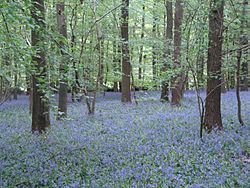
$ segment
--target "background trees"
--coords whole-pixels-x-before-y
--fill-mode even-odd
[[[235,88],[237,79],[235,66],[240,53],[240,87],[242,91],[248,89],[249,79],[248,70],[249,50],[247,25],[249,18],[247,1],[225,1],[224,21],[223,28],[214,28],[221,30],[219,40],[212,44],[208,36],[212,37],[211,26],[208,13],[211,9],[209,2],[204,0],[194,1],[157,1],[153,0],[145,1],[120,1],[116,0],[110,1],[65,1],[64,15],[68,17],[61,26],[65,31],[58,32],[58,25],[60,21],[55,14],[56,4],[50,0],[45,2],[44,10],[46,14],[42,13],[42,9],[38,11],[39,21],[37,18],[31,3],[20,1],[11,2],[5,1],[1,2],[0,29],[1,40],[0,45],[1,54],[0,61],[0,102],[8,99],[11,94],[16,96],[16,92],[26,92],[32,96],[31,76],[38,76],[37,72],[41,71],[41,78],[35,79],[43,84],[34,84],[35,94],[38,86],[42,88],[38,98],[49,98],[53,95],[59,93],[59,98],[64,107],[59,105],[59,112],[66,114],[66,91],[72,93],[72,102],[78,101],[82,98],[94,107],[95,101],[94,92],[110,90],[115,91],[122,91],[121,100],[129,103],[132,99],[131,90],[145,89],[162,90],[162,99],[168,100],[168,91],[173,90],[171,100],[173,104],[181,105],[182,94],[184,89],[194,89],[196,84],[198,89],[206,89],[211,94],[206,98],[207,106],[206,115],[215,104],[219,104],[219,97],[214,101],[214,95],[219,96],[219,89],[213,90],[224,83],[226,89]],[[223,46],[213,52],[209,45]],[[222,64],[210,65],[215,59]],[[212,81],[216,81],[216,85],[210,86]],[[213,54],[219,50],[221,55]],[[44,67],[45,73],[40,70]],[[34,105],[38,99],[36,98],[33,103]],[[36,37],[34,33],[39,30]],[[51,106],[55,105],[52,100]],[[175,33],[173,38],[173,27]],[[43,63],[33,63],[41,61]]]

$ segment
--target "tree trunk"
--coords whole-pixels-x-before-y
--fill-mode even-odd
[[[139,62],[138,77],[138,79],[142,79],[142,68],[143,52],[143,45],[140,46]],[[141,41],[143,41],[144,37],[145,21],[145,5],[143,4],[142,10],[143,8],[143,13],[141,27]]]
[[[67,61],[67,56],[65,53],[65,42],[61,41],[58,43],[60,44],[61,52],[63,60],[60,64],[60,68],[59,93],[58,113],[58,119],[60,119],[67,116],[67,92],[68,90],[66,77],[67,77],[65,68]],[[66,40],[67,38],[67,28],[66,17],[64,11],[65,8],[64,3],[57,3],[56,5],[57,21],[59,32]]]
[[[131,95],[130,91],[131,91],[130,85],[131,79],[130,80],[131,74],[131,69],[129,53],[129,41],[128,28],[129,10],[128,11],[129,5],[129,0],[123,0],[122,12],[121,19],[122,23],[121,24],[121,28],[122,46],[122,96],[121,101],[124,102],[131,102]]]
[[[162,69],[163,73],[165,71],[170,67],[168,61],[171,61],[171,46],[173,38],[173,10],[172,1],[168,0],[167,0],[166,5],[167,24],[165,35],[165,40],[166,38],[165,45],[164,59],[163,70]],[[161,99],[163,101],[169,101],[169,80],[164,80],[162,84]]]
[[[113,88],[114,92],[118,92],[119,91],[118,84],[119,86],[117,78],[118,76],[117,71],[118,73],[118,65],[119,67],[118,63],[120,63],[119,59],[118,61],[116,60],[120,58],[117,58],[118,54],[117,53],[117,42],[115,41],[113,41],[113,66],[115,79],[113,83]]]
[[[248,25],[247,14],[248,0],[243,0],[242,21],[241,19],[241,31],[242,35],[241,42],[241,46],[247,45],[248,43],[247,33]],[[240,90],[243,91],[248,91],[248,74],[249,76],[248,67],[248,60],[246,59],[247,60],[243,60],[242,65],[242,76],[240,80]],[[247,50],[246,53],[248,53]]]
[[[40,27],[33,28],[31,33],[32,45],[36,50],[36,54],[32,58],[35,68],[35,72],[32,76],[32,82],[33,94],[32,101],[33,99],[32,106],[32,132],[37,132],[41,133],[45,131],[49,127],[50,123],[49,110],[49,99],[45,99],[45,94],[44,83],[46,83],[46,75],[47,77],[46,68],[45,53],[43,49],[42,44],[44,45],[44,40],[43,33],[45,29],[45,9],[43,0],[33,0],[32,3],[31,14],[35,24]]]
[[[214,128],[222,129],[223,128],[221,116],[221,73],[222,55],[223,33],[223,16],[224,2],[220,0],[212,0],[211,3],[209,21],[209,40],[208,48],[207,71],[207,76],[208,74],[207,83],[207,91],[205,105],[205,114],[204,125],[209,133]]]
[[[99,42],[100,43],[99,56],[100,71],[99,80],[100,87],[103,87],[104,85],[104,38],[102,37]]]
[[[181,56],[181,28],[183,16],[183,11],[182,0],[176,0],[175,12],[174,27],[174,65],[175,69],[181,69],[180,54]],[[178,75],[173,78],[172,83],[173,83],[171,93],[172,91],[172,97],[171,104],[174,105],[180,105],[181,100],[182,96],[182,90],[185,78],[185,74],[180,70],[178,70]]]
[[[80,101],[80,97],[78,95],[80,87],[79,78],[79,73],[77,67],[77,63],[75,59],[73,59],[73,63],[72,61],[74,72],[74,81],[72,85],[72,102],[76,102],[76,100]],[[70,25],[71,39],[71,53],[74,54],[75,52],[76,41],[76,37],[74,32],[77,24],[78,19],[77,16],[77,7],[74,7],[76,8],[72,10],[72,16],[70,20],[69,27]]]
[[[17,97],[18,93],[17,95],[18,89],[18,81],[17,68],[17,64],[18,63],[14,62],[15,69],[14,78],[14,83],[13,98],[15,100],[17,100]],[[16,61],[16,59],[13,60]]]
[[[244,126],[244,123],[242,119],[241,110],[241,106],[240,91],[240,70],[241,64],[242,50],[238,50],[237,53],[237,64],[236,79],[237,80],[236,83],[236,89],[237,105],[237,113],[239,122],[241,126]],[[241,41],[242,43],[242,40]]]
[[[154,87],[156,86],[155,81],[156,81],[157,71],[156,67],[157,59],[157,54],[156,49],[157,45],[155,41],[153,42],[152,51],[152,71],[153,77]],[[153,13],[153,26],[152,31],[154,40],[156,40],[157,36],[157,20],[155,12]],[[154,11],[155,11],[156,7],[156,1],[154,0],[154,4],[153,7]]]
[[[202,39],[200,39],[199,40],[198,54],[197,55],[196,63],[197,79],[198,89],[204,88],[204,63],[205,65],[204,60],[204,51],[203,49],[204,39],[203,35],[200,35],[200,38],[202,37]]]
[[[243,66],[244,66],[248,65],[243,63],[242,64],[243,79],[241,79],[240,71],[241,69],[242,50],[243,49],[239,49],[237,52],[237,63],[236,80],[237,80],[236,85],[236,93],[237,101],[238,113],[238,117],[239,123],[243,126],[244,124],[241,113],[241,105],[240,90],[247,91],[248,89],[247,77],[246,80],[246,86],[244,82],[244,80],[245,75],[243,74],[248,72],[244,72],[244,70]],[[243,0],[242,21],[241,19],[240,38],[239,42],[240,46],[243,46],[247,44],[247,39],[245,35],[244,36],[244,31],[246,27],[245,24],[246,24],[244,19],[246,15],[246,7],[248,4],[247,0]]]

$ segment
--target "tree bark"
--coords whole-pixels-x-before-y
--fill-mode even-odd
[[[78,64],[76,60],[74,58],[72,61],[74,72],[74,81],[72,85],[72,102],[76,102],[76,100],[80,101],[81,100],[79,96],[78,95],[80,88],[79,78],[79,74],[77,64]],[[78,20],[77,15],[77,6],[79,5],[76,5],[76,7],[72,9],[72,16],[70,20],[69,27],[70,25],[71,39],[71,53],[74,54],[75,52],[76,44],[76,40],[75,31],[74,33],[77,23]]]
[[[236,89],[237,105],[237,113],[239,122],[241,126],[244,126],[244,123],[242,119],[241,110],[241,105],[240,90],[240,70],[241,64],[242,50],[238,50],[237,53],[237,64],[236,79]]]
[[[122,12],[121,19],[122,23],[121,24],[121,28],[122,46],[122,96],[121,101],[124,102],[131,102],[131,90],[130,85],[131,79],[131,69],[129,53],[129,41],[128,28],[129,10],[128,11],[129,5],[129,0],[123,0]]]
[[[170,67],[168,61],[171,61],[171,46],[173,38],[173,7],[172,2],[171,0],[167,0],[166,3],[166,9],[167,21],[167,25],[165,33],[165,48],[164,57],[163,72],[167,70]],[[161,99],[163,101],[169,101],[169,80],[164,80],[162,84]]]
[[[142,68],[143,52],[143,45],[140,46],[139,62],[138,77],[138,79],[142,79]],[[143,9],[143,13],[141,27],[141,39],[143,42],[144,37],[145,21],[145,6],[143,3],[142,11]]]
[[[64,41],[60,41],[59,43],[60,45],[62,57],[63,60],[60,64],[60,71],[59,90],[59,94],[58,113],[58,117],[56,118],[60,119],[67,116],[67,93],[68,89],[66,76],[67,70],[66,72],[65,68],[67,61],[67,56],[65,53],[65,48],[66,46]],[[64,3],[57,3],[56,5],[57,21],[59,33],[66,39],[67,39],[67,28],[66,17],[64,12],[65,8]]]
[[[17,73],[18,75],[17,71],[18,67],[17,68],[16,58],[14,58],[14,62],[15,60],[14,64],[15,68],[14,77],[14,83],[13,98],[15,100],[17,100],[17,97],[18,93],[17,93],[19,88],[18,87],[18,77]]]
[[[172,83],[173,83],[171,93],[172,91],[172,97],[171,104],[179,106],[182,98],[182,92],[183,86],[185,79],[185,74],[180,70],[178,70],[179,69],[181,69],[181,64],[180,60],[181,52],[181,28],[183,16],[183,11],[182,0],[176,0],[175,10],[174,29],[174,65],[175,69],[177,69],[178,72],[177,74],[178,75],[173,78]]]
[[[31,33],[32,45],[36,50],[36,54],[32,57],[33,63],[34,61],[35,72],[32,76],[32,86],[33,90],[32,95],[33,93],[32,101],[33,99],[32,106],[32,132],[37,132],[41,133],[45,131],[49,127],[50,123],[49,110],[49,101],[45,97],[45,90],[44,86],[46,82],[46,77],[47,75],[46,70],[46,66],[45,53],[42,45],[44,45],[44,40],[43,33],[45,29],[45,9],[43,0],[33,0],[32,3],[31,15],[34,20],[34,22],[38,27],[33,28]]]
[[[120,63],[119,58],[116,57],[120,54],[117,54],[117,47],[118,49],[117,42],[115,41],[113,41],[113,66],[115,79],[113,83],[113,90],[114,92],[118,92],[119,90],[118,86],[119,84],[118,80],[117,79],[118,75],[117,73],[119,70],[118,65],[119,67],[118,63]]]
[[[208,132],[215,128],[221,129],[223,128],[221,116],[221,75],[222,55],[223,33],[223,16],[224,2],[220,0],[212,0],[210,5],[209,26],[209,37],[207,66],[207,73],[208,77],[207,80],[207,86],[205,106],[205,116],[204,123],[205,127]]]
[[[241,25],[241,37],[241,46],[247,45],[248,43],[247,33],[247,29],[249,29],[248,25],[249,26],[247,18],[247,14],[248,0],[243,0],[242,14]],[[243,60],[242,65],[242,70],[241,68],[242,74],[242,76],[240,80],[240,90],[243,91],[248,91],[248,78],[249,73],[248,66],[248,62],[247,60]],[[247,50],[246,53],[248,53]]]
[[[156,81],[157,73],[156,65],[157,63],[157,53],[156,51],[157,45],[155,41],[153,42],[152,51],[152,71],[153,77],[154,87],[156,86],[155,81]],[[152,30],[154,41],[157,37],[157,18],[155,12],[153,14],[153,26]],[[154,4],[153,7],[155,11],[156,8],[156,1],[154,0]]]
[[[243,49],[238,49],[240,50],[237,50],[237,61],[236,80],[236,89],[237,105],[238,119],[241,126],[244,126],[244,124],[241,113],[241,105],[240,90],[245,91],[249,90],[248,89],[247,76],[246,79],[246,84],[244,78],[247,74],[248,73],[243,71],[245,71],[243,66],[248,66],[246,62],[246,64],[242,63],[242,67],[243,79],[241,79],[240,71],[241,69],[242,50]],[[241,47],[247,44],[247,39],[245,35],[244,36],[244,31],[246,27],[245,25],[246,23],[244,19],[245,19],[246,13],[246,7],[248,4],[247,0],[243,0],[242,18],[241,23],[239,43]],[[245,73],[246,75],[243,74]]]

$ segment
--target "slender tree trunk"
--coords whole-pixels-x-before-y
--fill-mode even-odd
[[[143,51],[143,45],[140,46],[139,59],[139,64],[138,75],[138,79],[142,79],[142,67]],[[142,10],[143,8],[143,13],[141,27],[141,39],[143,42],[144,37],[145,21],[145,5],[143,4]]]
[[[100,77],[99,79],[100,87],[103,87],[104,85],[104,67],[105,69],[104,64],[104,41],[103,36],[100,40],[100,47],[99,56],[100,72]]]
[[[14,77],[14,83],[13,98],[15,100],[17,100],[18,84],[18,77],[17,73],[18,75],[17,68],[16,58],[14,58],[14,62],[15,60],[14,64],[15,68]]]
[[[122,71],[122,46],[120,42],[117,47],[118,47],[117,56],[117,64],[118,68],[117,66],[118,69],[117,69],[119,72],[120,74]],[[119,92],[122,92],[122,78],[119,78],[118,84]]]
[[[172,0],[167,0],[166,3],[166,9],[167,21],[167,25],[165,33],[165,40],[166,38],[165,44],[164,61],[163,68],[163,72],[167,70],[170,66],[168,65],[171,64],[167,61],[171,61],[171,48],[173,37],[173,9]],[[161,99],[161,100],[165,101],[169,101],[169,80],[164,80],[162,84]]]
[[[4,77],[0,76],[0,102],[3,96],[3,78]]]
[[[3,76],[0,76],[0,103],[2,101],[3,93]],[[0,61],[0,69],[2,69],[2,61]]]
[[[75,29],[75,28],[77,24],[78,19],[77,18],[77,7],[76,7],[72,9],[72,16],[70,20],[69,27],[70,25],[71,39],[71,53],[74,54],[75,52],[76,42]],[[79,92],[80,86],[79,79],[79,75],[77,67],[77,63],[75,59],[73,59],[73,63],[72,61],[74,72],[74,81],[72,85],[72,102],[75,102],[78,98],[78,101],[80,101],[80,99],[79,97],[77,98]]]
[[[146,74],[146,70],[147,60],[147,56],[145,53],[143,56],[143,63],[144,65],[142,71],[144,76]],[[145,76],[141,77],[143,78],[143,84],[145,80]]]
[[[242,77],[240,86],[240,90],[243,91],[248,91],[249,76],[247,75],[249,75],[248,64],[248,60],[246,60],[242,62],[242,70],[241,68],[242,72]]]
[[[121,24],[121,28],[122,46],[122,96],[121,101],[124,102],[131,102],[131,87],[130,89],[131,83],[130,85],[131,79],[131,69],[129,53],[129,41],[128,28],[129,10],[128,11],[129,5],[129,0],[123,0],[122,12],[121,19],[122,23]]]
[[[207,80],[207,91],[205,105],[205,116],[204,123],[207,130],[209,133],[214,128],[222,129],[223,128],[221,116],[221,73],[222,55],[223,33],[223,16],[224,2],[220,0],[212,0],[211,3],[209,21],[209,40],[208,49],[207,72],[208,77]]]
[[[118,54],[117,53],[117,48],[118,48],[117,46],[117,42],[115,41],[113,41],[113,66],[115,79],[113,83],[113,88],[114,92],[118,92],[119,90],[118,85],[119,87],[119,83],[117,79],[118,75],[117,72],[119,71],[119,67],[118,69],[119,66],[118,63],[120,63],[119,58],[117,58]]]
[[[108,62],[106,62],[105,67],[105,78],[103,80],[103,85],[105,89],[104,88],[103,96],[105,96],[105,91],[107,91],[109,89],[107,83],[108,85],[108,80],[110,72],[110,67]],[[103,54],[103,62],[104,60],[105,59],[109,59],[110,57],[109,50],[110,52],[109,47],[110,49],[110,43],[108,40],[106,43],[106,48],[105,46],[106,52],[105,57],[104,54]],[[104,53],[104,46],[103,48],[103,53]],[[102,71],[104,72],[104,70]],[[104,73],[102,74],[104,75]]]
[[[156,67],[157,59],[156,44],[157,46],[156,42],[153,42],[152,51],[152,69],[153,79],[154,83],[156,81],[157,71]],[[154,41],[157,37],[157,20],[155,12],[153,13],[153,26],[152,30]],[[153,4],[154,11],[155,11],[156,7],[156,1],[154,0],[154,6]],[[155,83],[154,84],[155,86]]]
[[[32,116],[33,102],[33,90],[31,82],[30,84],[31,86],[29,92],[29,114],[31,114]]]
[[[37,132],[41,133],[45,131],[49,127],[50,123],[49,108],[49,101],[45,97],[45,92],[43,88],[46,81],[46,77],[47,75],[46,70],[46,66],[45,53],[43,49],[42,44],[44,45],[44,40],[43,33],[45,29],[45,9],[43,0],[32,0],[32,5],[31,14],[35,24],[39,26],[32,29],[31,37],[32,41],[32,45],[36,50],[36,54],[32,57],[33,63],[34,61],[36,73],[32,74],[32,82],[33,94],[32,101],[33,99],[32,106],[32,132]]]
[[[202,55],[201,53],[197,62],[198,66],[197,70],[198,68],[197,73],[197,78],[199,89],[204,88],[204,63],[205,65],[204,60],[204,55],[202,51]]]
[[[241,19],[241,36],[242,36],[241,41],[241,46],[247,45],[248,44],[247,31],[249,31],[249,26],[248,22],[247,17],[248,0],[243,0],[242,21]],[[248,91],[248,78],[249,73],[248,66],[248,60],[243,60],[242,65],[242,76],[240,80],[240,90],[243,91]],[[246,53],[248,53],[247,50]]]
[[[181,58],[180,60],[181,52],[181,28],[183,16],[183,11],[182,0],[176,0],[175,12],[174,27],[174,65],[175,69],[181,69]],[[172,83],[173,83],[171,93],[172,91],[172,97],[171,104],[174,105],[180,105],[181,100],[182,96],[182,92],[183,86],[185,79],[185,74],[180,70],[178,70],[179,73],[173,78]]]
[[[244,125],[244,123],[242,119],[241,110],[241,105],[240,90],[240,70],[241,64],[242,50],[238,50],[237,53],[237,64],[236,79],[236,89],[237,105],[237,113],[239,122],[243,127]]]
[[[229,43],[228,38],[229,40],[228,33],[228,28],[226,28],[224,32],[225,32],[224,43],[226,52],[230,51],[229,50]],[[226,84],[225,82],[226,86],[226,90],[229,91],[230,87],[230,71],[231,73],[230,69],[227,69],[227,71],[224,78],[226,79]],[[225,61],[227,66],[229,63],[229,54],[227,53],[224,58],[225,59],[224,63]]]
[[[60,68],[59,93],[58,113],[58,119],[60,119],[67,116],[67,93],[68,89],[66,77],[67,77],[66,74],[67,73],[65,69],[66,64],[65,64],[67,61],[67,56],[64,51],[66,46],[65,43],[66,42],[60,41],[59,45],[60,43],[61,52],[63,60],[60,64]],[[57,3],[56,5],[57,21],[59,32],[66,40],[67,38],[67,26],[65,12],[65,8],[64,3]]]
[[[244,77],[247,76],[243,74],[246,73],[246,74],[248,73],[243,71],[245,71],[243,67],[247,65],[247,62],[246,65],[243,63],[242,64],[243,79],[241,79],[240,71],[241,69],[242,50],[243,49],[239,49],[237,52],[237,62],[236,81],[236,94],[237,100],[238,114],[238,118],[239,122],[243,127],[244,125],[244,124],[241,113],[241,105],[240,90],[247,91],[248,89],[247,81],[244,84]],[[245,19],[246,15],[246,6],[248,5],[248,1],[247,0],[243,0],[242,21],[241,19],[240,38],[239,42],[240,46],[243,46],[247,44],[247,39],[245,35],[244,36],[244,31],[246,27],[246,23],[244,19]],[[247,80],[247,77],[246,79]]]
[[[102,37],[102,35],[99,30],[97,32],[98,34],[97,33],[98,42],[97,46],[98,54],[98,65],[99,69],[98,72],[99,72],[98,74],[99,86],[102,87],[104,82],[104,62],[103,64],[104,56],[104,41]],[[98,25],[98,27],[97,30],[98,30],[100,29]]]

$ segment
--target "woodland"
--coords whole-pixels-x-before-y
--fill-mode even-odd
[[[250,187],[250,57],[249,53],[250,19],[249,0],[19,0],[0,0],[0,7],[0,187],[80,187],[115,187],[186,187],[190,188],[217,187]]]

